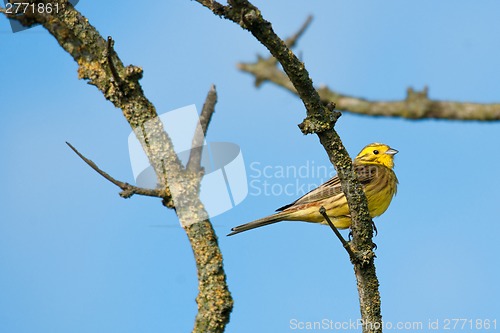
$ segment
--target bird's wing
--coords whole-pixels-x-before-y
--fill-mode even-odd
[[[340,180],[336,174],[335,176],[330,179],[318,187],[312,190],[293,202],[277,209],[277,211],[282,211],[286,209],[296,205],[300,205],[319,201],[329,197],[344,193],[342,191]],[[372,180],[376,175],[377,166],[373,165],[354,165],[354,169],[358,176],[358,179],[361,184],[364,185],[372,181]]]

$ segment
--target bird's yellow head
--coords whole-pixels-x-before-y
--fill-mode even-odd
[[[383,165],[389,168],[394,168],[394,156],[398,151],[391,148],[387,145],[379,143],[372,143],[363,148],[359,154],[355,157],[355,162],[362,164],[376,164]]]

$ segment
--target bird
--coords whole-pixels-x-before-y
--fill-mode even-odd
[[[232,228],[228,236],[282,221],[300,221],[327,224],[323,216],[319,211],[322,205],[335,227],[339,229],[348,229],[351,225],[351,219],[349,209],[345,195],[342,190],[339,176],[335,176],[290,204],[278,208],[276,213],[236,227]],[[383,143],[371,143],[363,148],[353,161],[353,169],[357,176],[359,182],[362,186],[367,199],[369,213],[372,218],[382,215],[387,209],[397,191],[398,180],[393,170],[394,166],[394,156],[398,151]]]

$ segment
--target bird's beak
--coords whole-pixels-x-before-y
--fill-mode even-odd
[[[394,155],[398,153],[398,150],[390,148],[384,153],[390,155]]]

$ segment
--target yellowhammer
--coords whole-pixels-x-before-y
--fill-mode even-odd
[[[259,227],[282,221],[301,221],[327,224],[319,210],[322,205],[334,225],[340,229],[345,229],[351,226],[351,219],[348,205],[337,175],[329,180],[292,203],[277,209],[278,213],[232,228],[232,232],[228,236]],[[382,143],[372,143],[363,148],[353,161],[353,167],[364,190],[368,203],[368,207],[371,217],[379,216],[385,212],[397,190],[398,180],[393,170],[394,164],[394,155],[399,152]]]

